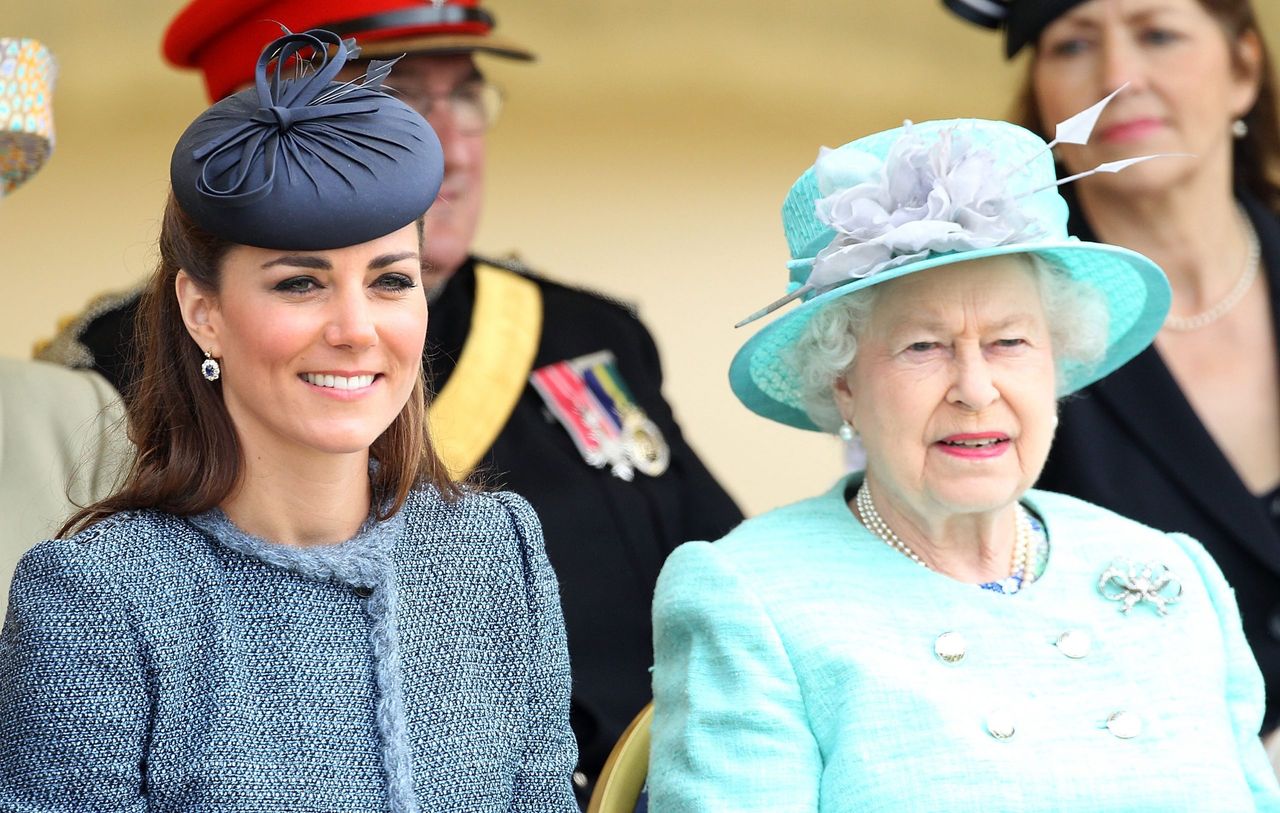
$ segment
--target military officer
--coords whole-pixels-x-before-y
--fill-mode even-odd
[[[572,721],[582,757],[574,782],[583,803],[613,743],[650,696],[651,630],[649,610],[655,579],[668,552],[687,539],[718,539],[741,519],[740,511],[687,444],[661,391],[662,377],[655,341],[630,308],[608,298],[546,279],[517,264],[479,257],[470,250],[481,210],[485,167],[485,129],[493,123],[499,99],[473,59],[476,54],[531,61],[531,52],[494,34],[494,16],[472,0],[193,0],[173,20],[164,39],[164,54],[174,65],[201,70],[211,99],[221,98],[248,82],[255,55],[286,26],[295,31],[319,26],[358,39],[363,59],[404,55],[389,81],[407,102],[425,115],[439,135],[446,155],[442,201],[429,210],[425,224],[424,278],[433,290],[425,365],[435,394],[430,416],[437,446],[457,476],[516,491],[530,501],[542,519],[549,556],[558,573],[574,674]],[[53,343],[50,353],[74,365],[96,368],[127,393],[130,376],[130,335],[135,294],[101,298]]]

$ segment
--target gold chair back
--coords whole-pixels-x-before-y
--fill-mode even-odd
[[[621,736],[611,752],[602,770],[590,800],[587,813],[633,813],[647,777],[649,761],[650,733],[653,710],[651,702],[641,710]]]

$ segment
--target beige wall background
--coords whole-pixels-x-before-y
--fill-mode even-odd
[[[1003,115],[1022,71],[1001,61],[997,37],[956,22],[936,0],[813,0],[789,5],[767,0],[540,0],[489,0],[502,32],[538,51],[533,66],[488,59],[483,66],[507,92],[508,108],[490,138],[488,204],[477,247],[495,255],[513,251],[547,275],[634,301],[657,338],[665,363],[666,391],[690,439],[750,514],[824,489],[840,471],[839,444],[832,438],[772,425],[741,408],[728,389],[725,371],[735,350],[756,326],[734,332],[733,322],[784,291],[786,250],[777,213],[791,181],[811,163],[820,144],[834,146],[910,119]],[[158,55],[162,31],[182,4],[173,0],[117,0],[113,3],[27,0],[5,8],[3,36],[36,36],[51,47],[61,67],[54,99],[58,141],[52,160],[39,176],[0,204],[0,281],[0,356],[28,356],[32,345],[99,291],[129,286],[150,271],[172,144],[205,103],[199,76],[170,69]],[[1270,42],[1280,43],[1280,3],[1258,2]]]

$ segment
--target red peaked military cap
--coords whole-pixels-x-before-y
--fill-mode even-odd
[[[363,58],[383,58],[408,53],[442,54],[481,51],[514,59],[531,60],[535,56],[525,48],[492,35],[495,19],[479,5],[476,0],[247,0],[192,0],[171,22],[165,34],[162,53],[175,66],[202,70],[211,101],[222,99],[253,79],[253,70],[263,46],[281,36],[281,24],[296,32],[320,27],[357,40]]]

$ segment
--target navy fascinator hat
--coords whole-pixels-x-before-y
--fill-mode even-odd
[[[229,242],[271,249],[304,251],[333,249],[363,243],[396,231],[420,217],[436,198],[443,176],[443,153],[436,134],[421,115],[380,88],[395,61],[371,61],[364,77],[341,84],[333,81],[345,63],[359,54],[354,43],[328,31],[314,30],[303,33],[287,33],[267,46],[257,61],[254,87],[228,97],[202,113],[181,136],[171,158],[170,180],[179,206],[198,226]]]

